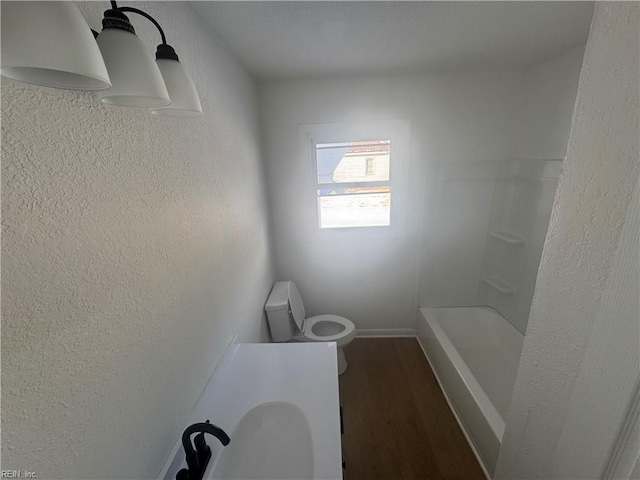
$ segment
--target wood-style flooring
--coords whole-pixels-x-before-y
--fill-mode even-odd
[[[348,368],[339,380],[344,429],[342,438],[343,458],[346,463],[343,480],[462,479],[481,480],[485,478],[477,461],[447,404],[427,361],[415,338],[384,338],[380,339],[355,339],[345,350]]]

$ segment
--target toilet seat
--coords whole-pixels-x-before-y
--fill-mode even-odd
[[[314,316],[307,319],[301,296],[293,281],[277,281],[273,287],[265,306],[272,338],[276,342],[335,342],[337,346],[337,368],[339,376],[347,370],[347,362],[344,349],[356,337],[356,328],[352,321],[340,316],[327,314]]]
[[[336,342],[340,346],[349,342],[355,337],[356,331],[355,325],[348,319],[337,315],[325,314],[312,317],[305,320],[303,333],[304,337],[312,341],[325,342]],[[318,335],[313,332],[313,326],[321,322],[326,322],[336,324],[345,328],[338,333],[333,335]]]

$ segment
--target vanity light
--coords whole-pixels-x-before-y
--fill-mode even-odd
[[[6,2],[2,3],[2,59],[1,74],[22,81],[59,88],[94,90],[96,99],[105,104],[132,107],[150,108],[153,114],[182,117],[196,117],[202,115],[201,104],[193,81],[180,62],[173,48],[167,44],[164,32],[156,20],[144,11],[131,7],[118,7],[115,1],[111,1],[111,9],[104,12],[103,30],[93,38],[89,27],[73,2]],[[160,33],[163,42],[157,47],[156,61],[151,57],[125,14],[127,12],[135,13],[146,18],[154,24]]]
[[[3,76],[27,83],[56,88],[80,90],[101,90],[110,87],[111,83],[105,64],[88,25],[74,2],[44,1],[3,1],[1,20],[1,61],[0,72]]]
[[[137,36],[128,18],[121,10],[112,9],[104,12],[103,29],[96,39],[112,81],[112,87],[94,94],[96,98],[106,104],[130,107],[155,107],[170,104],[170,98],[158,67],[150,56],[141,40]]]
[[[173,48],[165,43],[157,47],[156,57],[156,61],[168,90],[171,101],[169,105],[150,109],[152,113],[158,115],[180,117],[197,117],[202,115],[202,109],[198,94],[193,81],[179,61],[177,56]]]

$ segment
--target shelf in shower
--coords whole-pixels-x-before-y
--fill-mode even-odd
[[[490,277],[488,278],[483,278],[482,281],[501,293],[511,295],[515,293],[515,289],[502,280],[496,277]]]
[[[512,245],[523,245],[526,243],[525,239],[517,235],[511,233],[505,232],[490,232],[490,236],[496,239]]]

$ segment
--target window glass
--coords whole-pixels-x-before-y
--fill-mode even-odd
[[[391,196],[390,173],[391,141],[387,140],[372,140],[337,143],[320,143],[315,145],[317,181],[318,218],[320,228],[339,228],[389,226],[391,221]]]
[[[316,144],[317,181],[319,184],[365,182],[378,181],[389,181],[391,142],[386,140]]]

